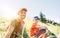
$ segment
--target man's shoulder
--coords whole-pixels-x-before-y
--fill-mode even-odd
[[[14,26],[16,26],[17,22],[16,19],[12,19],[14,20],[11,20],[11,24]]]
[[[12,19],[11,22],[15,23],[16,21],[17,23],[16,19]]]

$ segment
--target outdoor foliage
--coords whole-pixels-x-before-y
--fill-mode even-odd
[[[40,13],[40,19],[43,23],[47,23],[45,22],[47,21],[45,16],[41,11]]]
[[[60,33],[60,27],[59,26],[55,26],[53,24],[48,24],[48,25],[42,22],[41,22],[41,24],[47,26],[49,30],[52,32],[48,33],[48,37],[51,37],[53,36],[56,37],[56,35],[58,35]],[[0,35],[3,38],[6,31],[7,26],[9,25],[10,20],[7,20],[8,19],[4,20],[4,17],[3,20],[2,19],[0,19],[1,21],[0,21]],[[32,19],[26,19],[26,24],[27,25],[26,28],[27,28],[27,32],[29,34],[29,31],[33,21]],[[48,26],[48,25],[50,25]],[[7,20],[7,21],[6,21]],[[52,30],[51,30],[52,29]],[[57,31],[58,30],[58,31]]]

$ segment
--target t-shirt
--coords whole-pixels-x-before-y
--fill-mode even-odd
[[[17,22],[17,20],[13,20],[15,21],[11,21],[13,22],[11,23],[15,29],[13,30],[15,31],[13,31],[11,36],[14,35],[16,36],[13,38],[18,38],[16,37],[21,38],[22,36],[25,38],[27,37],[25,36],[28,36],[26,32],[26,27],[25,29],[24,26],[20,23],[22,22]],[[23,36],[22,34],[22,33],[23,27],[24,29]]]
[[[32,36],[38,32],[39,30],[39,28],[35,27],[38,25],[35,23],[34,22],[30,30],[30,36]]]

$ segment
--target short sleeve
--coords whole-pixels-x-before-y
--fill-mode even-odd
[[[14,21],[11,21],[10,25],[14,27],[15,29],[16,25],[16,20],[12,20]]]

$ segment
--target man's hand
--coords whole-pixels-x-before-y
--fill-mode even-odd
[[[5,34],[5,37],[3,38],[10,38],[11,35],[14,29],[15,28],[11,25],[10,25],[7,30]]]

